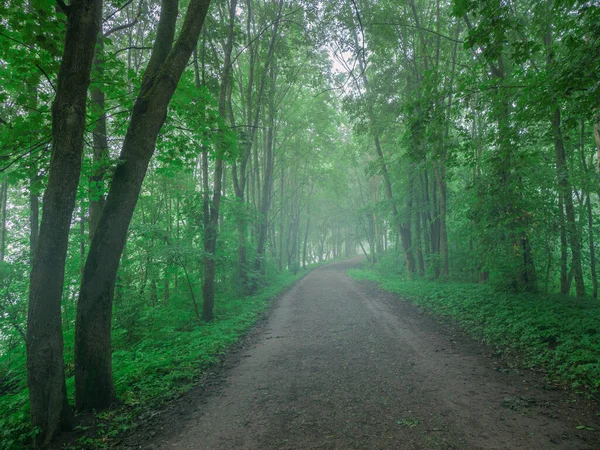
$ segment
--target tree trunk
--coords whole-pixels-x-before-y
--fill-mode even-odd
[[[373,105],[369,102],[367,105],[369,123],[374,140],[376,151],[384,180],[384,184],[386,195],[391,204],[392,211],[396,226],[399,232],[404,254],[408,277],[412,277],[416,270],[414,256],[412,248],[410,225],[401,223],[399,215],[392,191],[390,178],[382,150],[373,110]],[[367,94],[369,91],[369,84],[366,72],[366,66],[363,55],[358,54],[357,57],[361,75]],[[353,37],[356,49],[360,48],[356,31],[352,28]]]
[[[577,297],[583,297],[585,294],[585,289],[581,259],[581,239],[576,220],[569,177],[568,169],[561,129],[561,117],[560,110],[557,106],[552,116],[552,130],[555,143],[556,163],[557,176],[559,191],[563,194],[563,198],[566,214],[567,236],[570,244],[573,275],[575,280],[576,292]]]
[[[310,193],[307,205],[307,217],[305,233],[304,238],[303,249],[302,264],[302,268],[305,269],[306,268],[307,252],[307,246],[310,227]]]
[[[593,212],[591,203],[590,198],[589,192],[586,197],[586,205],[588,225],[589,241],[590,261],[590,265],[593,287],[593,291],[592,295],[594,299],[598,298],[598,279],[596,269],[595,247],[594,242],[593,217]]]
[[[424,276],[425,272],[425,267],[423,253],[421,221],[421,215],[419,211],[416,214],[416,223],[415,221],[416,227],[415,231],[416,233],[416,241],[417,259],[419,271],[419,276]]]
[[[564,295],[568,294],[570,289],[568,278],[568,257],[567,236],[564,215],[564,204],[563,200],[564,196],[562,192],[558,191],[558,211],[559,217],[560,239],[560,293]]]
[[[264,172],[264,182],[262,190],[262,200],[259,212],[260,216],[259,220],[257,250],[255,264],[255,269],[258,274],[264,276],[265,272],[264,254],[268,224],[268,216],[270,207],[273,179],[273,172],[274,162],[273,157],[274,135],[274,129],[275,101],[273,97],[270,102],[269,113],[269,127],[267,131],[266,156],[266,162]],[[273,92],[276,84],[276,75],[272,74]],[[257,285],[258,284],[254,283],[252,291],[256,291]]]
[[[39,228],[39,198],[37,194],[33,189],[34,181],[32,178],[30,181],[29,205],[30,207],[29,215],[30,225],[30,263],[33,264],[34,257],[36,250],[38,242]]]
[[[596,145],[597,167],[597,173],[599,173],[600,175],[600,119],[598,119],[594,125],[594,136]],[[600,186],[598,186],[598,194],[600,198]]]
[[[44,195],[42,219],[37,250],[31,270],[27,335],[27,360],[30,412],[33,426],[41,429],[34,439],[37,446],[46,446],[60,430],[71,425],[72,413],[67,402],[63,355],[63,341],[61,317],[61,301],[69,231],[81,168],[84,139],[87,94],[96,38],[100,29],[102,2],[98,0],[73,0],[68,6],[67,27],[63,57],[59,71],[55,99],[52,106],[52,150],[47,189]]]
[[[258,128],[259,117],[264,89],[273,55],[278,34],[283,5],[283,0],[279,1],[277,18],[274,22],[268,53],[266,58],[258,88],[254,87],[254,77],[256,54],[254,39],[251,34],[251,26],[253,17],[252,0],[247,0],[247,24],[246,22],[248,57],[249,61],[248,82],[245,92],[246,102],[246,124],[249,136],[240,162],[239,173],[236,161],[232,167],[232,175],[235,193],[240,206],[243,210],[237,217],[238,241],[238,275],[240,284],[244,292],[248,293],[252,286],[248,279],[247,254],[247,227],[245,215],[245,192],[247,187],[246,170]],[[257,89],[256,102],[253,102],[253,94]]]
[[[440,268],[440,276],[446,279],[449,275],[449,265],[448,242],[446,222],[447,210],[447,190],[445,172],[445,168],[441,163],[435,171],[439,193],[439,236],[441,265]]]
[[[90,95],[95,112],[98,116],[95,122],[92,135],[93,141],[92,173],[89,184],[90,194],[89,219],[89,239],[90,242],[96,229],[105,201],[103,181],[108,157],[107,127],[105,105],[105,95],[98,85],[94,85],[91,90]],[[103,42],[103,38],[99,33],[93,64],[94,71],[101,80],[104,67],[103,53],[104,49]]]
[[[226,150],[226,138],[219,136],[218,139],[213,182],[213,197],[208,206],[208,217],[205,216],[204,243],[205,256],[204,261],[203,304],[202,318],[205,322],[213,320],[215,273],[215,255],[218,232],[220,203],[222,192],[223,156]],[[227,41],[225,45],[223,68],[218,108],[222,120],[226,121],[228,117],[226,100],[231,76],[231,56],[233,45],[237,0],[231,0],[229,12],[229,25]],[[208,184],[206,180],[205,185],[205,204],[208,200]],[[208,161],[204,158],[203,162],[205,169]],[[206,177],[208,173],[206,169],[205,173]],[[221,133],[226,132],[222,129]]]
[[[85,236],[85,209],[82,203],[80,206],[79,229],[80,228],[79,250],[80,256],[80,271],[82,273],[85,256],[86,243]]]
[[[282,160],[281,166],[280,181],[280,208],[281,208],[279,224],[279,245],[278,268],[279,272],[282,272],[283,268],[283,246],[284,220],[284,202],[285,204],[284,197],[285,188],[284,190],[285,182],[285,165]]]
[[[7,204],[8,188],[8,184],[5,180],[0,187],[0,207],[1,211],[0,213],[1,217],[0,218],[1,222],[0,229],[0,262],[3,262],[5,258],[6,242],[6,218],[7,220],[6,212]]]
[[[180,35],[173,47],[172,45],[178,10],[176,0],[163,0],[157,34],[151,57],[143,77],[140,92],[135,102],[119,161],[114,173],[108,196],[91,243],[83,275],[77,311],[75,342],[75,377],[76,407],[80,410],[102,409],[110,406],[115,400],[111,358],[111,328],[112,304],[116,276],[128,229],[146,172],[155,147],[157,137],[166,117],[167,108],[183,71],[195,47],[207,13],[210,0],[192,0],[189,4]]]

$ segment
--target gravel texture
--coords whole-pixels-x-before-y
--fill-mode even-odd
[[[355,259],[325,266],[313,271],[278,300],[269,316],[225,363],[222,370],[127,439],[120,446],[145,450],[168,449],[448,449],[600,449],[599,431],[577,429],[583,426],[600,430],[597,404],[544,383],[540,374],[513,370],[492,355],[489,349],[473,341],[451,326],[441,324],[408,303],[367,283],[358,282],[346,276],[346,270],[359,262]]]

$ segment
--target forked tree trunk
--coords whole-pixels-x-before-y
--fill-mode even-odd
[[[114,403],[116,399],[112,375],[111,352],[111,331],[112,303],[117,272],[128,229],[145,175],[156,144],[157,137],[166,117],[167,108],[180,78],[195,47],[211,0],[191,0],[178,38],[172,48],[178,10],[177,2],[173,0],[163,0],[157,35],[150,60],[143,77],[141,89],[135,103],[119,160],[113,176],[106,202],[91,243],[83,274],[77,312],[75,343],[75,387],[76,407],[80,410],[103,409]]]
[[[52,151],[47,188],[44,195],[43,212],[38,245],[31,269],[27,335],[27,360],[30,412],[33,426],[41,429],[34,439],[37,446],[46,446],[60,430],[71,426],[72,414],[67,400],[64,370],[61,313],[61,301],[69,230],[81,168],[84,139],[87,94],[96,38],[100,29],[102,6],[101,0],[72,0],[67,11],[67,27],[63,57],[59,71],[56,96],[52,106]]]

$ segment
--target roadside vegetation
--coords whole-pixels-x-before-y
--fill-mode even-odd
[[[89,417],[75,430],[80,436],[71,443],[73,449],[94,449],[108,447],[123,432],[134,428],[141,417],[152,415],[162,404],[180,396],[194,386],[203,374],[220,363],[222,356],[236,344],[270,306],[275,298],[308,272],[308,268],[295,274],[287,272],[271,276],[269,285],[257,294],[246,298],[231,296],[217,298],[214,321],[199,326],[189,299],[184,296],[173,298],[170,303],[157,308],[145,308],[136,315],[135,322],[127,324],[127,312],[117,306],[115,313],[117,322],[113,330],[113,360],[115,384],[121,405]],[[29,417],[28,391],[26,385],[24,347],[21,351],[8,353],[0,357],[0,368],[6,390],[0,398],[0,431],[0,449],[17,450],[28,447],[34,434]],[[68,396],[72,402],[74,396],[72,328],[65,333],[65,366]]]
[[[596,397],[600,383],[600,305],[593,298],[581,299],[559,294],[521,293],[503,291],[488,285],[460,282],[444,282],[423,280],[405,281],[396,273],[366,268],[349,270],[349,275],[355,279],[375,282],[381,289],[398,294],[402,299],[410,302],[439,318],[446,319],[457,324],[470,335],[494,348],[497,353],[519,367],[537,369],[546,373],[550,381],[570,386],[589,395]]]
[[[74,412],[112,411],[113,404],[141,404],[186,384],[195,368],[211,361],[235,339],[261,306],[235,299],[250,298],[310,264],[362,252],[414,296],[452,313],[490,343],[520,351],[529,365],[544,365],[566,381],[596,388],[596,312],[587,299],[598,298],[600,163],[600,38],[600,6],[585,0],[451,0],[262,1],[160,0],[14,0],[0,3],[0,301],[0,445],[46,447],[70,428]],[[438,280],[429,286],[420,282],[403,284],[402,279]],[[452,290],[437,303],[429,300],[445,289]],[[482,283],[485,287],[436,282]]]

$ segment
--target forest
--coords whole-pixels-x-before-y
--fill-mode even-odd
[[[600,5],[591,0],[348,0],[332,2],[301,0],[12,0],[0,6],[0,448],[44,447],[77,423],[77,417],[94,411],[103,427],[90,442],[80,441],[77,448],[108,446],[113,436],[127,431],[145,409],[185,392],[268,308],[272,299],[319,263],[364,253],[366,271],[354,275],[394,285],[389,288],[432,304],[437,297],[456,298],[457,305],[436,304],[441,313],[481,319],[502,311],[499,323],[477,332],[501,337],[511,325],[516,338],[535,325],[534,341],[554,348],[562,342],[555,328],[572,324],[571,344],[581,352],[575,365],[566,346],[560,357],[537,361],[567,375],[565,381],[596,390],[600,385],[600,349],[597,254],[600,250]]]

